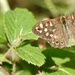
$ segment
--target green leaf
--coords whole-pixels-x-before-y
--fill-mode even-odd
[[[75,53],[74,53],[68,50],[70,49],[66,48],[65,47],[66,50],[55,48],[57,49],[51,48],[49,49],[44,50],[44,53],[47,59],[46,65],[50,67],[50,66],[54,66],[55,64],[59,66],[65,63],[70,61],[70,60],[75,58],[75,56],[74,58]],[[74,61],[73,60],[73,62],[74,62]]]
[[[14,75],[32,75],[30,71],[26,70],[23,70],[18,72]]]
[[[16,52],[19,56],[20,57],[24,60],[28,62],[29,63],[39,66],[42,66],[45,62],[45,57],[37,47],[34,47],[30,45],[26,45],[23,47],[18,48],[15,50]]]
[[[61,67],[63,68],[59,69],[60,71],[64,72],[68,75],[74,75],[75,73],[75,69],[67,67]]]
[[[66,70],[62,68],[60,69],[57,70],[57,71],[49,73],[50,72],[46,72],[44,71],[41,73],[44,75],[75,75]],[[71,70],[71,69],[70,68],[70,70]]]
[[[64,59],[55,57],[52,57],[53,61],[54,60],[57,65],[59,65],[65,62],[66,62],[70,61],[70,57],[69,59],[68,57]],[[59,61],[60,61],[60,62],[59,63]]]
[[[16,39],[21,38],[23,40],[36,38],[36,37],[32,32],[32,26],[36,23],[36,19],[35,21],[33,14],[29,11],[27,9],[23,9],[17,8],[13,11],[13,10],[8,11],[5,15],[5,19],[4,17],[5,23],[5,28],[7,37],[10,43],[12,44]]]
[[[74,64],[75,64],[75,53],[74,52],[69,51],[69,49],[72,49],[70,48],[68,49],[68,48],[65,48],[65,50],[56,48],[55,50],[54,48],[49,48],[49,49],[44,50],[44,53],[47,59],[46,65],[45,66],[49,66],[47,67],[48,70],[44,70],[42,72],[44,75],[74,75],[75,74],[75,67]],[[56,71],[51,73],[52,70],[48,68],[55,65],[58,65],[58,69]],[[74,47],[75,50],[75,47]],[[50,58],[52,58],[50,59]],[[52,60],[51,59],[52,59]],[[51,62],[52,61],[52,62]]]
[[[75,73],[75,69],[67,67],[60,66],[62,67],[59,66],[57,70],[53,72],[52,72],[48,70],[48,72],[46,71],[42,71],[42,74],[45,75],[74,75]]]
[[[5,37],[4,26],[2,25],[4,25],[3,21],[3,17],[4,16],[0,15],[0,43],[5,42],[6,41]]]

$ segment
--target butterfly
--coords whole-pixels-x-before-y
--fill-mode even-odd
[[[44,19],[32,27],[32,30],[34,34],[47,41],[52,47],[57,48],[62,48],[67,46],[68,44],[68,40],[71,39],[74,44],[75,42],[75,12],[74,12],[70,14],[69,14],[66,16],[63,15],[57,18],[51,19],[48,18]]]

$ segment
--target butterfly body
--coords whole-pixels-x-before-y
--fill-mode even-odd
[[[75,13],[71,13],[73,14],[69,14],[68,16],[62,16],[58,18],[52,19],[48,19],[50,18],[45,19],[38,23],[34,26],[33,26],[32,30],[34,34],[35,34],[41,38],[46,40],[52,47],[58,48],[62,48],[67,46],[68,44],[68,39],[71,39],[73,43],[74,41],[75,43]]]

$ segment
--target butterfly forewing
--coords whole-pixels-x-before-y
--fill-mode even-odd
[[[51,38],[50,34],[53,34],[52,29],[54,29],[54,25],[53,27],[50,23],[50,19],[46,19],[44,20],[43,20],[35,25],[32,29],[33,33],[46,40],[46,39],[50,39]]]
[[[44,39],[52,46],[56,48],[57,47],[61,48],[66,46],[68,41],[68,39],[66,38],[69,38],[65,35],[65,31],[63,31],[63,27],[62,26],[59,18],[55,18],[57,19],[47,19],[43,20],[35,25],[32,29],[32,30],[34,33],[35,34],[42,38],[43,39]]]

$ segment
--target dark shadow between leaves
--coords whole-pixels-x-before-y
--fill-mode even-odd
[[[72,58],[75,54],[75,53],[68,51],[66,47],[65,51],[64,49],[55,48],[49,47],[51,48],[44,49],[43,54],[47,57],[59,57],[63,59],[67,57]]]
[[[52,57],[64,59],[63,60],[63,62],[65,58],[69,58],[70,60],[71,61],[67,61],[61,64],[63,66],[75,69],[74,62],[75,64],[75,58],[74,60],[75,56],[75,53],[67,50],[70,48],[62,48],[64,49],[54,48],[51,47],[43,50],[43,54],[45,55],[47,59],[46,60],[45,66],[48,67],[55,65],[58,65],[56,64],[55,63],[53,59],[52,61]],[[73,47],[69,49],[74,49],[75,47]],[[59,60],[59,62],[60,62],[60,61]]]

